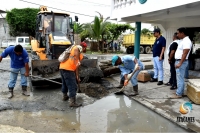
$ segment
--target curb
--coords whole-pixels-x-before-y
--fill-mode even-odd
[[[182,124],[178,124],[175,120],[176,118],[171,119],[169,114],[163,114],[158,111],[161,110],[153,107],[155,105],[153,105],[148,101],[145,99],[141,98],[137,98],[131,97],[125,94],[125,95],[131,99],[132,99],[146,107],[151,110],[163,117],[167,119],[177,125],[187,130],[191,130],[188,132],[196,132],[197,133],[197,132],[190,128],[188,128],[184,125]],[[146,102],[141,102],[141,101],[145,101]],[[149,103],[150,105],[151,106],[148,105]]]

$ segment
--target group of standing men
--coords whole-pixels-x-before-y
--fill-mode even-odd
[[[167,50],[168,57],[168,61],[170,65],[170,70],[171,76],[169,82],[165,84],[171,86],[170,90],[174,90],[177,89],[173,96],[170,98],[181,98],[184,92],[185,84],[185,79],[184,81],[185,73],[186,69],[188,65],[188,57],[191,50],[192,44],[192,43],[188,36],[186,28],[179,28],[176,33],[174,33],[173,37],[173,41],[169,46]],[[154,35],[156,38],[156,40],[153,47],[153,52],[154,72],[154,76],[151,80],[151,82],[158,82],[157,85],[162,85],[163,83],[163,76],[164,78],[163,68],[164,54],[166,47],[166,40],[161,34],[160,29],[155,29],[154,31]]]
[[[167,50],[168,60],[168,61],[170,65],[170,70],[171,76],[168,83],[164,84],[170,86],[171,86],[170,90],[174,90],[177,89],[173,96],[170,97],[173,98],[181,98],[184,92],[185,82],[184,78],[186,69],[188,66],[188,57],[191,50],[192,44],[192,43],[187,34],[187,29],[185,28],[179,28],[176,33],[174,33],[173,37],[173,41],[169,46]],[[124,85],[125,87],[128,83],[128,75],[132,72],[134,71],[136,65],[139,66],[135,69],[137,70],[133,76],[130,80],[133,86],[133,91],[134,92],[129,95],[134,96],[138,95],[138,88],[137,77],[140,71],[144,69],[144,66],[141,61],[134,56],[127,55],[120,57],[116,55],[112,57],[112,62],[113,66],[118,66],[121,71],[121,76],[119,88],[120,88]],[[164,76],[163,67],[164,55],[166,47],[166,40],[161,34],[161,33],[160,29],[155,29],[154,31],[154,35],[156,38],[155,42],[153,46],[153,54],[154,72],[154,76],[151,80],[151,82],[158,82],[157,85],[163,85],[163,80]]]

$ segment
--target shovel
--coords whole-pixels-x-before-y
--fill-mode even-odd
[[[128,77],[128,83],[130,80],[137,70],[138,65],[136,64],[133,72],[132,72],[130,77]],[[125,86],[123,86],[121,90],[117,92],[116,92],[113,94],[120,95],[124,94],[123,91],[125,88]]]
[[[51,82],[62,85],[62,83],[58,82],[48,79],[37,76],[30,75],[28,76],[41,79]],[[2,69],[0,67],[0,70],[14,73],[18,74],[18,73],[8,70]],[[23,73],[22,75],[24,75]]]

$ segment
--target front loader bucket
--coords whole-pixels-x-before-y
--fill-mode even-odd
[[[47,79],[53,80],[56,81],[61,82],[61,78],[59,70],[59,66],[60,62],[56,59],[52,60],[32,60],[31,63],[31,73],[33,76],[37,76],[35,77],[31,77],[32,85],[33,86],[45,86],[46,83],[49,84],[51,83],[49,82],[36,77],[41,77]],[[84,66],[81,68],[96,68],[97,66],[97,59],[83,59],[81,62],[81,66]],[[80,77],[82,77],[81,74]]]
[[[31,73],[33,76],[40,77],[47,79],[58,81],[61,81],[61,79],[59,71],[59,64],[60,64],[58,60],[56,59],[54,60],[32,60],[31,63]],[[43,85],[45,86],[46,81],[39,78],[31,77],[32,82],[32,86],[39,86]],[[51,82],[47,82],[48,85]]]

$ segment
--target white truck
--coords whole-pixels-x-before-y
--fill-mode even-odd
[[[31,50],[31,45],[30,44],[29,37],[25,36],[19,36],[21,37],[16,37],[16,39],[14,40],[10,39],[4,40],[2,41],[1,48],[6,48],[10,46],[14,46],[19,44],[23,47],[28,50]]]

